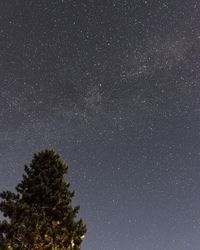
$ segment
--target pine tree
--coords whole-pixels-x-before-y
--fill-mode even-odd
[[[1,200],[0,205],[0,210],[7,219],[0,222],[0,239],[2,246],[6,246],[6,249],[17,250],[34,250],[38,249],[45,250],[79,250],[86,231],[86,226],[81,219],[77,221],[76,217],[79,210],[79,206],[73,207],[71,203],[75,192],[69,191],[70,183],[66,182],[64,178],[68,171],[68,166],[60,159],[59,155],[52,150],[45,150],[35,155],[30,165],[25,167],[25,174],[23,174],[22,182],[17,185],[15,193],[8,191],[0,193]]]

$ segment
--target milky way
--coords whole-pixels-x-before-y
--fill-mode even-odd
[[[141,0],[136,1],[98,0],[14,0],[1,0],[0,5],[0,182],[0,190],[13,189],[21,179],[24,164],[29,163],[34,153],[45,148],[52,148],[59,152],[61,156],[70,166],[69,178],[76,193],[75,204],[81,205],[80,216],[87,222],[88,231],[82,250],[199,250],[200,242],[200,75],[200,3],[194,0],[187,1]]]

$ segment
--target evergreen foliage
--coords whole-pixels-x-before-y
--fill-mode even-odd
[[[86,231],[86,226],[82,220],[77,220],[76,217],[79,210],[79,206],[73,208],[71,203],[75,192],[69,190],[70,184],[63,179],[68,170],[68,166],[60,159],[59,155],[52,150],[45,150],[35,155],[30,165],[25,167],[25,174],[23,174],[22,182],[17,185],[15,193],[8,191],[0,193],[1,200],[0,205],[0,210],[7,219],[0,222],[0,249],[23,250],[34,250],[38,249],[45,250],[79,250]]]

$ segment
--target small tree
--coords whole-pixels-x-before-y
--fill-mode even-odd
[[[45,150],[35,155],[30,165],[25,167],[25,173],[20,184],[17,185],[15,193],[7,191],[0,193],[1,200],[0,205],[0,210],[6,218],[8,219],[0,222],[0,237],[2,248],[6,245],[6,249],[19,250],[27,249],[32,250],[38,249],[45,250],[79,250],[86,231],[86,225],[81,220],[76,220],[76,216],[79,210],[79,205],[73,208],[71,203],[75,192],[69,190],[70,184],[64,180],[64,176],[68,171],[68,167],[53,150]]]

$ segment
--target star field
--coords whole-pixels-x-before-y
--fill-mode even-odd
[[[1,0],[0,5],[0,183],[0,190],[13,189],[21,179],[24,164],[29,163],[34,153],[45,148],[52,148],[59,152],[61,156],[70,166],[69,178],[76,193],[75,203],[81,206],[80,215],[87,224],[88,230],[82,249],[86,250],[199,250],[200,240],[200,107],[200,2],[193,0],[189,1],[143,0],[80,0]]]

